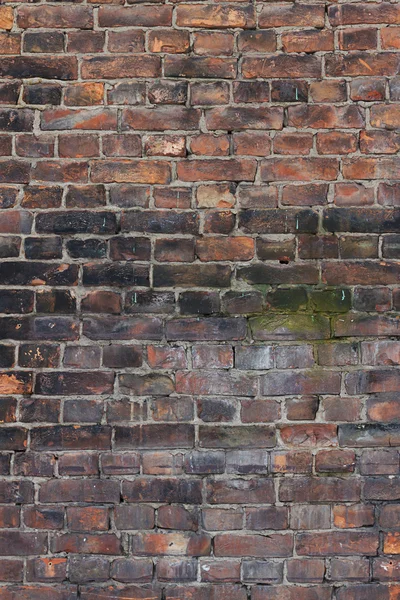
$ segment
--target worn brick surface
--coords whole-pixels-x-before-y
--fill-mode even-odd
[[[398,600],[400,596],[400,6],[399,0],[82,0],[67,1],[2,0],[0,12],[0,600]]]

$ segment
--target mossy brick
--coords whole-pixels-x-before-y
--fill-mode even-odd
[[[341,288],[333,288],[331,289],[316,289],[311,291],[310,294],[311,307],[317,312],[330,313],[341,313],[348,312],[351,308],[351,292],[349,289]]]
[[[293,311],[304,310],[307,308],[308,298],[307,291],[304,287],[296,286],[297,287],[285,288],[277,288],[267,293],[266,300],[267,307],[278,310],[287,311]]]
[[[250,318],[249,322],[252,338],[255,340],[308,340],[329,339],[330,335],[330,323],[329,318],[321,315],[301,314],[297,313],[289,314],[270,313],[265,315]]]

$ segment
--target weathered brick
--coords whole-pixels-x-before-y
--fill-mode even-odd
[[[215,556],[251,556],[263,558],[266,557],[284,557],[291,554],[293,545],[293,537],[289,534],[270,534],[269,536],[255,535],[245,535],[239,536],[235,534],[219,534],[214,538]]]
[[[201,581],[213,583],[222,582],[230,582],[234,583],[240,581],[240,563],[237,561],[207,561],[203,560],[201,564]]]
[[[86,4],[1,3],[0,10],[0,159],[0,338],[0,476],[0,581],[3,600],[123,600],[323,600],[396,600],[400,595],[399,555],[400,433],[398,347],[400,299],[399,172],[399,51],[400,9],[395,2],[295,2],[171,4],[89,0]]]
[[[210,318],[206,320],[192,319],[178,319],[168,322],[166,329],[166,335],[168,340],[195,340],[199,341],[212,340],[239,340],[245,338],[246,328],[246,324],[244,320],[240,318],[235,319],[231,318]]]
[[[326,31],[320,31],[311,29],[297,32],[284,33],[282,36],[282,42],[284,51],[289,52],[309,52],[307,53],[322,51],[328,51],[333,50],[334,46],[333,32],[325,30]]]
[[[60,395],[65,395],[77,393],[86,395],[105,394],[112,392],[114,380],[114,373],[104,372],[97,372],[95,376],[90,372],[83,373],[63,372],[53,372],[51,373],[41,373],[36,382],[35,392],[40,394],[49,395],[57,394]]]
[[[116,434],[115,444],[117,449],[140,448],[150,448],[150,449],[167,447],[186,448],[191,448],[194,444],[194,429],[192,425],[180,424],[181,425],[167,424],[160,425],[154,424],[140,426],[126,427],[121,426],[116,428]]]
[[[210,586],[206,585],[202,586],[190,586],[186,584],[182,586],[169,586],[166,595],[166,600],[183,600],[188,593],[193,600],[204,600],[208,599],[215,600],[219,598],[222,600],[245,600],[246,596],[246,591],[241,585],[226,585]]]
[[[338,532],[320,533],[302,533],[297,536],[296,543],[296,549],[299,555],[324,556],[336,555],[343,556],[358,554],[363,555],[376,555],[379,542],[377,535],[373,533],[361,532]]]
[[[354,505],[350,507],[338,505],[333,508],[334,523],[336,527],[343,528],[356,528],[366,526],[370,526],[374,524],[374,510],[373,506]]]
[[[22,556],[39,554],[43,554],[47,552],[47,533],[38,533],[15,531],[3,531],[0,535],[0,555],[5,556],[10,556],[10,549],[12,548],[13,555],[18,556]]]
[[[220,448],[243,448],[266,447],[272,447],[276,444],[274,428],[266,426],[264,427],[258,427],[244,426],[239,428],[233,427],[212,427],[200,426],[199,435],[200,439],[199,442],[201,447]]]
[[[399,437],[400,429],[397,424],[383,424],[369,423],[367,424],[345,424],[339,426],[339,443],[341,446],[364,447],[370,447],[398,445],[400,441]]]
[[[360,499],[360,486],[359,481],[355,480],[330,477],[329,479],[325,478],[306,478],[288,479],[281,482],[279,493],[279,497],[281,501],[300,502],[309,502],[350,501],[355,501]]]
[[[256,382],[254,378],[241,374],[235,377],[231,376],[223,371],[219,372],[214,371],[204,372],[199,372],[179,371],[176,376],[176,391],[179,393],[186,393],[198,395],[211,395],[215,394],[231,396],[232,395],[239,395],[252,396],[256,395]]]
[[[331,560],[331,576],[332,580],[354,582],[361,581],[368,581],[369,577],[370,567],[368,559],[358,558],[335,558]],[[346,593],[356,593],[353,597],[357,597],[357,590],[363,594],[367,591],[361,586],[358,588],[354,587],[350,588],[346,586]],[[375,594],[376,589],[372,587],[368,590],[373,594]]]
[[[210,5],[206,6],[180,5],[176,13],[177,19],[177,25],[182,27],[223,28],[254,28],[255,18],[253,7],[239,5],[232,7],[228,5],[222,5],[215,7]]]
[[[232,33],[224,32],[214,32],[211,37],[209,33],[203,32],[196,32],[194,36],[194,53],[201,55],[230,55],[233,53],[234,37]]]
[[[265,508],[246,508],[246,525],[248,529],[253,530],[273,529],[279,530],[288,528],[288,510],[284,507],[269,507]]]
[[[329,77],[340,77],[347,76],[351,77],[358,76],[383,76],[391,74],[395,75],[396,67],[396,59],[388,53],[383,52],[375,54],[369,54],[365,52],[346,54],[337,55],[332,54],[326,56],[326,72]]]
[[[113,534],[96,534],[66,533],[58,536],[53,539],[52,550],[57,553],[62,552],[81,554],[102,554],[111,555],[120,554],[120,540]]]
[[[282,582],[283,576],[283,563],[277,563],[270,561],[265,561],[247,560],[242,562],[242,577],[244,582],[249,583],[278,583]]]
[[[164,72],[167,77],[209,78],[228,79],[234,79],[235,77],[237,68],[236,59],[230,58],[213,58],[198,56],[191,57],[171,56],[166,56],[164,60]]]
[[[177,533],[149,533],[145,534],[136,534],[131,536],[131,543],[132,551],[144,555],[156,555],[163,554],[171,556],[181,555],[196,556],[205,556],[210,553],[211,543],[210,537],[206,534],[195,534],[191,533],[187,534]]]
[[[325,572],[325,568],[324,561],[317,559],[294,559],[287,562],[287,575],[288,581],[296,583],[322,583]]]
[[[314,394],[339,394],[340,388],[340,377],[338,373],[315,370],[311,370],[307,372],[293,372],[287,373],[283,372],[277,373],[273,373],[261,376],[261,390],[263,395],[267,395]]]
[[[153,567],[152,561],[144,558],[135,560],[126,558],[123,558],[114,560],[111,567],[111,575],[113,579],[124,583],[137,582],[137,583],[150,582],[152,577]]]
[[[329,505],[304,505],[301,504],[297,505],[293,505],[290,509],[290,524],[292,528],[298,530],[321,529],[329,529],[331,520],[331,510]]]
[[[90,29],[93,25],[93,12],[91,7],[72,6],[46,6],[42,11],[39,7],[33,6],[19,6],[17,22],[20,28],[40,28],[44,27],[55,28],[74,28],[78,20],[81,29]]]
[[[302,77],[307,77],[318,78],[321,74],[321,64],[318,58],[310,56],[288,56],[283,54],[278,56],[268,55],[264,58],[244,57],[242,65],[242,73],[245,79],[258,78],[283,78],[291,77],[295,78]]]

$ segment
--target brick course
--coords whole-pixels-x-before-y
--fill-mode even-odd
[[[400,262],[400,6],[396,0],[210,2],[110,0],[46,3],[23,0],[0,5],[0,541],[0,600],[395,600],[400,597],[400,392]]]

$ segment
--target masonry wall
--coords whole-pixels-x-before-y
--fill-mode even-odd
[[[0,558],[0,600],[400,600],[400,371],[400,280],[400,104],[400,2],[391,2],[161,2],[32,3],[21,0],[0,5],[0,313]]]

